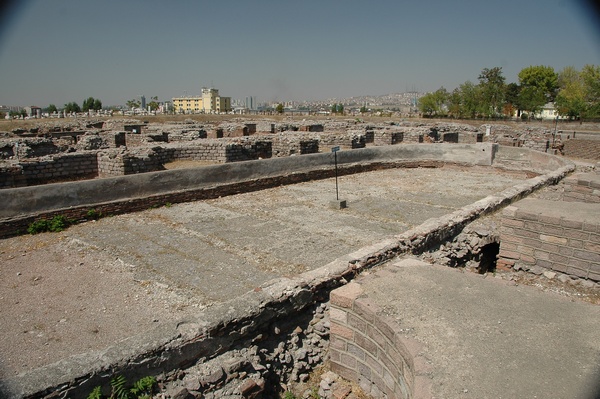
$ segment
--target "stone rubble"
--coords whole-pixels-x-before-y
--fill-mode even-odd
[[[160,393],[155,397],[160,398],[201,398],[206,399],[229,398],[268,398],[275,397],[299,384],[307,382],[315,368],[325,361],[329,335],[328,303],[319,303],[305,313],[309,320],[286,321],[272,326],[269,334],[263,333],[257,335],[244,347],[238,347],[214,358],[198,360],[197,364],[183,370],[176,370],[166,375],[159,376]]]

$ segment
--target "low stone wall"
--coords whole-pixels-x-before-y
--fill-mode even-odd
[[[600,173],[594,173],[578,174],[564,179],[563,184],[564,189],[563,196],[563,201],[572,201],[590,203],[600,203]]]
[[[578,203],[575,208],[571,202],[553,201],[526,198],[504,209],[502,217],[500,248],[497,264],[497,268],[510,268],[535,272],[554,271],[585,279],[600,281],[600,204]]]
[[[0,171],[0,188],[17,187],[45,184],[53,182],[76,180],[95,177],[98,173],[98,165],[95,152],[73,153],[72,154],[58,155],[33,161],[21,162],[11,167],[3,168]]]
[[[362,290],[359,284],[352,282],[332,291],[330,295],[330,339],[329,354],[331,370],[346,379],[358,383],[363,390],[374,398],[403,399],[415,398],[415,368],[412,354],[405,345],[396,324],[380,315],[381,310],[367,298],[361,297]]]
[[[351,149],[366,148],[366,138],[364,134],[360,134],[355,131],[343,132],[330,132],[323,134],[319,136],[320,146],[320,150],[324,152],[329,152],[331,147],[339,146],[343,148]]]
[[[399,131],[381,130],[376,130],[374,133],[374,141],[373,141],[375,145],[392,145],[397,144],[403,142],[404,138],[404,132]]]
[[[0,198],[4,206],[0,210],[0,219],[17,217],[80,207],[93,207],[114,202],[132,203],[138,200],[146,201],[152,197],[174,203],[178,198],[191,200],[205,190],[221,186],[241,186],[246,182],[249,188],[253,186],[265,187],[262,182],[284,182],[294,183],[308,179],[332,177],[334,160],[332,153],[307,154],[308,155],[257,160],[249,162],[232,162],[192,169],[170,170],[109,178],[64,183],[55,185],[35,186],[0,190]],[[375,168],[398,167],[411,162],[448,162],[491,166],[494,154],[494,144],[466,145],[441,145],[388,146],[337,152],[338,165],[342,173],[354,173]],[[219,149],[238,149],[240,157],[244,155],[241,145],[218,143]],[[190,158],[201,154],[200,150],[195,154],[191,148],[185,148]],[[244,188],[236,188],[232,193],[242,192]]]
[[[266,136],[272,139],[272,154],[277,157],[283,157],[293,155],[298,155],[315,153],[319,152],[319,139],[313,135],[289,132]]]

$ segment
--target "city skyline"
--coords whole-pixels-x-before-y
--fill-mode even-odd
[[[443,86],[450,90],[467,81],[476,82],[482,68],[501,67],[507,82],[517,82],[518,71],[531,65],[548,65],[559,71],[568,65],[580,69],[586,64],[600,65],[600,33],[597,16],[591,2],[558,0],[521,2],[511,0],[498,4],[467,0],[457,2],[427,1],[405,4],[388,0],[366,3],[353,0],[341,2],[278,2],[267,0],[248,2],[233,0],[226,3],[185,0],[169,3],[155,1],[95,2],[88,0],[29,0],[3,8],[0,32],[0,71],[4,77],[0,97],[0,104],[45,107],[52,103],[59,106],[72,101],[79,103],[90,96],[101,99],[104,105],[124,104],[133,98],[158,96],[161,101],[185,95],[199,95],[202,87],[216,87],[222,95],[237,99],[253,96],[261,102],[317,100],[417,91],[433,91]]]

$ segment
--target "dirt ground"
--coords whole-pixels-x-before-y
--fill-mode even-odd
[[[142,212],[106,218],[71,227],[63,232],[21,236],[0,241],[0,322],[3,338],[0,342],[0,377],[18,374],[70,356],[104,348],[118,341],[156,326],[161,322],[178,320],[211,305],[248,291],[273,278],[293,275],[325,265],[338,257],[406,230],[432,217],[440,216],[521,181],[526,175],[494,172],[486,168],[465,169],[447,167],[439,169],[399,169],[340,177],[340,196],[348,201],[348,209],[334,210],[328,206],[335,197],[335,180],[328,179],[206,201],[174,205]]]

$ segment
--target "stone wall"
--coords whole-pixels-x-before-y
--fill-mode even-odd
[[[399,131],[383,130],[375,130],[374,133],[374,141],[373,141],[375,145],[392,145],[400,143],[404,140],[404,132]]]
[[[600,172],[592,173],[579,174],[565,178],[563,181],[563,201],[572,201],[590,203],[600,203]]]
[[[315,153],[319,152],[319,139],[313,135],[285,132],[286,133],[281,133],[270,136],[272,140],[272,154],[277,157]]]
[[[403,399],[413,398],[415,379],[413,355],[406,347],[396,324],[379,315],[381,310],[366,298],[361,298],[362,290],[359,284],[352,282],[331,292],[330,297],[330,342],[329,353],[331,370],[348,380],[358,383],[363,390],[374,398]]]
[[[325,152],[329,152],[331,147],[339,146],[343,148],[355,149],[360,148],[364,148],[366,145],[366,139],[364,134],[359,134],[354,131],[347,132],[330,132],[323,134],[319,135],[321,151]]]
[[[86,152],[84,153],[78,153],[59,155],[23,162],[10,166],[4,167],[0,169],[0,188],[21,187],[44,184],[55,182],[67,181],[92,178],[98,175],[98,165],[95,152]]]
[[[527,198],[505,208],[502,214],[502,220],[500,250],[497,263],[497,268],[510,268],[535,272],[539,274],[545,271],[559,272],[580,278],[600,281],[600,204],[578,203],[576,208],[571,202],[540,200]]]

